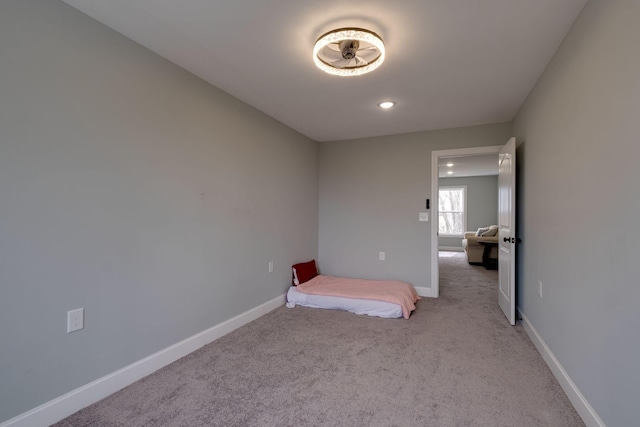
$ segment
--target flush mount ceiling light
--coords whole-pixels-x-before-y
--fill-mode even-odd
[[[378,106],[383,109],[389,109],[395,106],[396,104],[395,102],[391,101],[389,101],[379,102]]]
[[[316,41],[313,52],[313,58],[316,65],[322,70],[330,74],[341,76],[357,76],[373,71],[381,65],[385,57],[385,50],[383,41],[378,35],[368,30],[357,28],[344,28],[331,31],[323,35]]]

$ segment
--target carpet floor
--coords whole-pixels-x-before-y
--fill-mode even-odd
[[[426,298],[420,301],[410,319],[381,319],[336,311],[299,307],[288,309],[283,306],[104,399],[59,422],[56,426],[466,426],[583,426],[582,421],[520,325],[510,326],[497,305],[497,272],[466,264],[464,253],[440,253],[441,295],[438,299]]]

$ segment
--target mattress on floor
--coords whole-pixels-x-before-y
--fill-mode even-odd
[[[398,304],[382,301],[340,297],[332,296],[312,295],[297,291],[293,285],[287,292],[287,307],[292,308],[296,305],[315,308],[334,309],[346,311],[354,313],[385,318],[403,318],[402,307]]]

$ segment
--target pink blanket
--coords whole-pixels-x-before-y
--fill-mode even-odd
[[[345,278],[326,275],[318,275],[312,279],[297,286],[298,291],[309,294],[375,300],[389,302],[401,305],[404,319],[408,319],[411,313],[415,308],[415,302],[421,298],[417,294],[413,286],[408,283],[396,280],[388,281],[357,279]]]

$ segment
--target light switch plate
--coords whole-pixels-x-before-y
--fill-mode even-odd
[[[427,212],[420,212],[419,215],[419,221],[422,222],[428,222],[429,220],[429,213]]]

